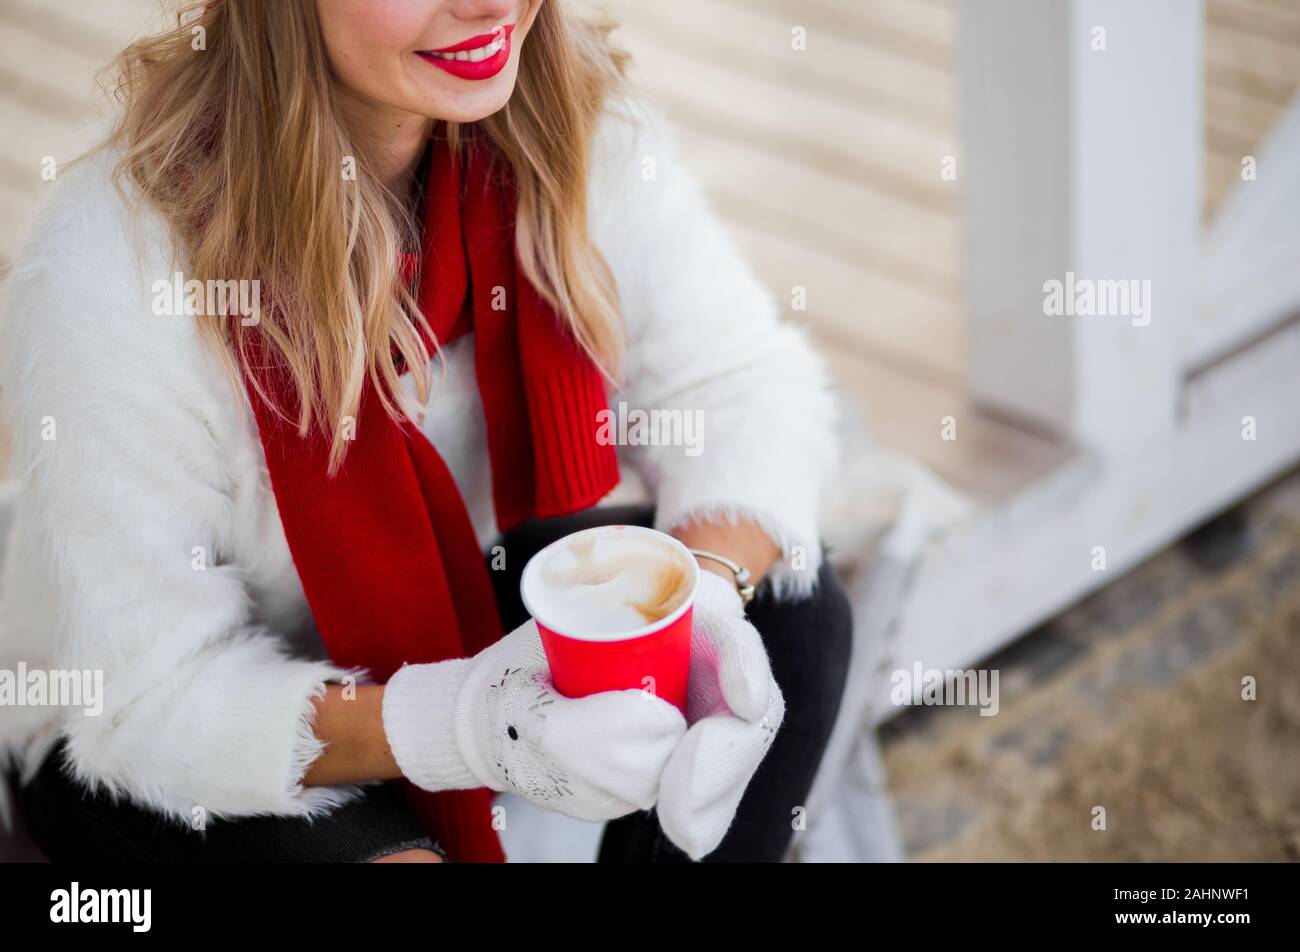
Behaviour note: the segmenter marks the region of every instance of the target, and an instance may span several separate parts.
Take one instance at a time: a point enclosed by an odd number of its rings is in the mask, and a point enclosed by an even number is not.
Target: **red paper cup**
[[[567,536],[539,551],[525,567],[521,581],[521,599],[536,622],[555,688],[566,697],[580,697],[604,691],[634,689],[649,691],[685,712],[690,658],[692,611],[699,580],[699,566],[687,548],[675,538],[645,527],[620,525],[597,527]],[[550,605],[540,589],[540,571],[551,551],[577,536],[597,533],[631,533],[643,535],[673,547],[690,573],[689,594],[676,609],[654,623],[626,630],[598,631],[583,630],[574,617],[564,618]]]

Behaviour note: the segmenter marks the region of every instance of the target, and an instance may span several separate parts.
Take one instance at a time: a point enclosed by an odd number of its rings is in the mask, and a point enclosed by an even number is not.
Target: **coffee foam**
[[[693,560],[674,540],[662,534],[633,527],[602,527],[573,534],[539,553],[524,577],[524,598],[533,613],[559,633],[592,640],[614,640],[654,624],[677,611],[692,594],[696,577]]]

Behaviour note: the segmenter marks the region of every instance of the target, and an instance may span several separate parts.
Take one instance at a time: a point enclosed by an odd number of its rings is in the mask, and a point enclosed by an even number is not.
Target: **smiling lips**
[[[502,70],[509,59],[511,48],[510,39],[514,23],[495,28],[491,33],[479,35],[444,49],[424,51],[417,51],[417,55],[427,62],[459,78],[469,80],[485,80],[494,76]]]

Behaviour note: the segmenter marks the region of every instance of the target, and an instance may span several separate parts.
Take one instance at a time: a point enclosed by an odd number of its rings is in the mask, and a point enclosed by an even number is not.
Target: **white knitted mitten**
[[[657,811],[661,827],[670,840],[696,861],[717,847],[731,823],[745,789],[775,737],[785,714],[784,698],[772,675],[767,654],[759,634],[744,616],[744,606],[734,587],[715,573],[702,571],[694,610],[687,718],[691,726],[670,759],[662,775]]]
[[[511,790],[541,806],[587,821],[609,820],[655,804],[663,768],[687,729],[681,714],[673,705],[640,690],[605,692],[571,700],[555,692],[535,622],[530,621],[471,659],[404,666],[390,678],[384,693],[383,716],[386,735],[401,771],[416,785],[431,791],[485,786],[498,791]]]

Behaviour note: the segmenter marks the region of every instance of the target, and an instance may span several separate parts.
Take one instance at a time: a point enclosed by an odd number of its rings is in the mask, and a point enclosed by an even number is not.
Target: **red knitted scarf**
[[[282,524],[312,613],[330,657],[339,665],[364,667],[381,683],[404,663],[434,662],[473,655],[503,635],[485,561],[464,503],[445,461],[414,425],[393,422],[368,383],[342,469],[332,478],[327,475],[329,441],[316,430],[306,438],[262,401],[246,379]],[[618,483],[615,448],[598,442],[596,420],[607,401],[602,376],[517,264],[514,252],[515,189],[507,164],[482,144],[471,146],[463,162],[440,141],[434,144],[426,186],[421,250],[417,299],[437,341],[445,344],[471,331],[475,334],[475,368],[486,424],[496,519],[502,531],[530,518],[567,514],[593,505]],[[490,791],[483,789],[431,794],[406,783],[411,804],[432,836],[459,861],[501,861],[504,857],[490,817]],[[279,406],[292,411],[297,405],[288,373],[262,359],[250,372]]]

